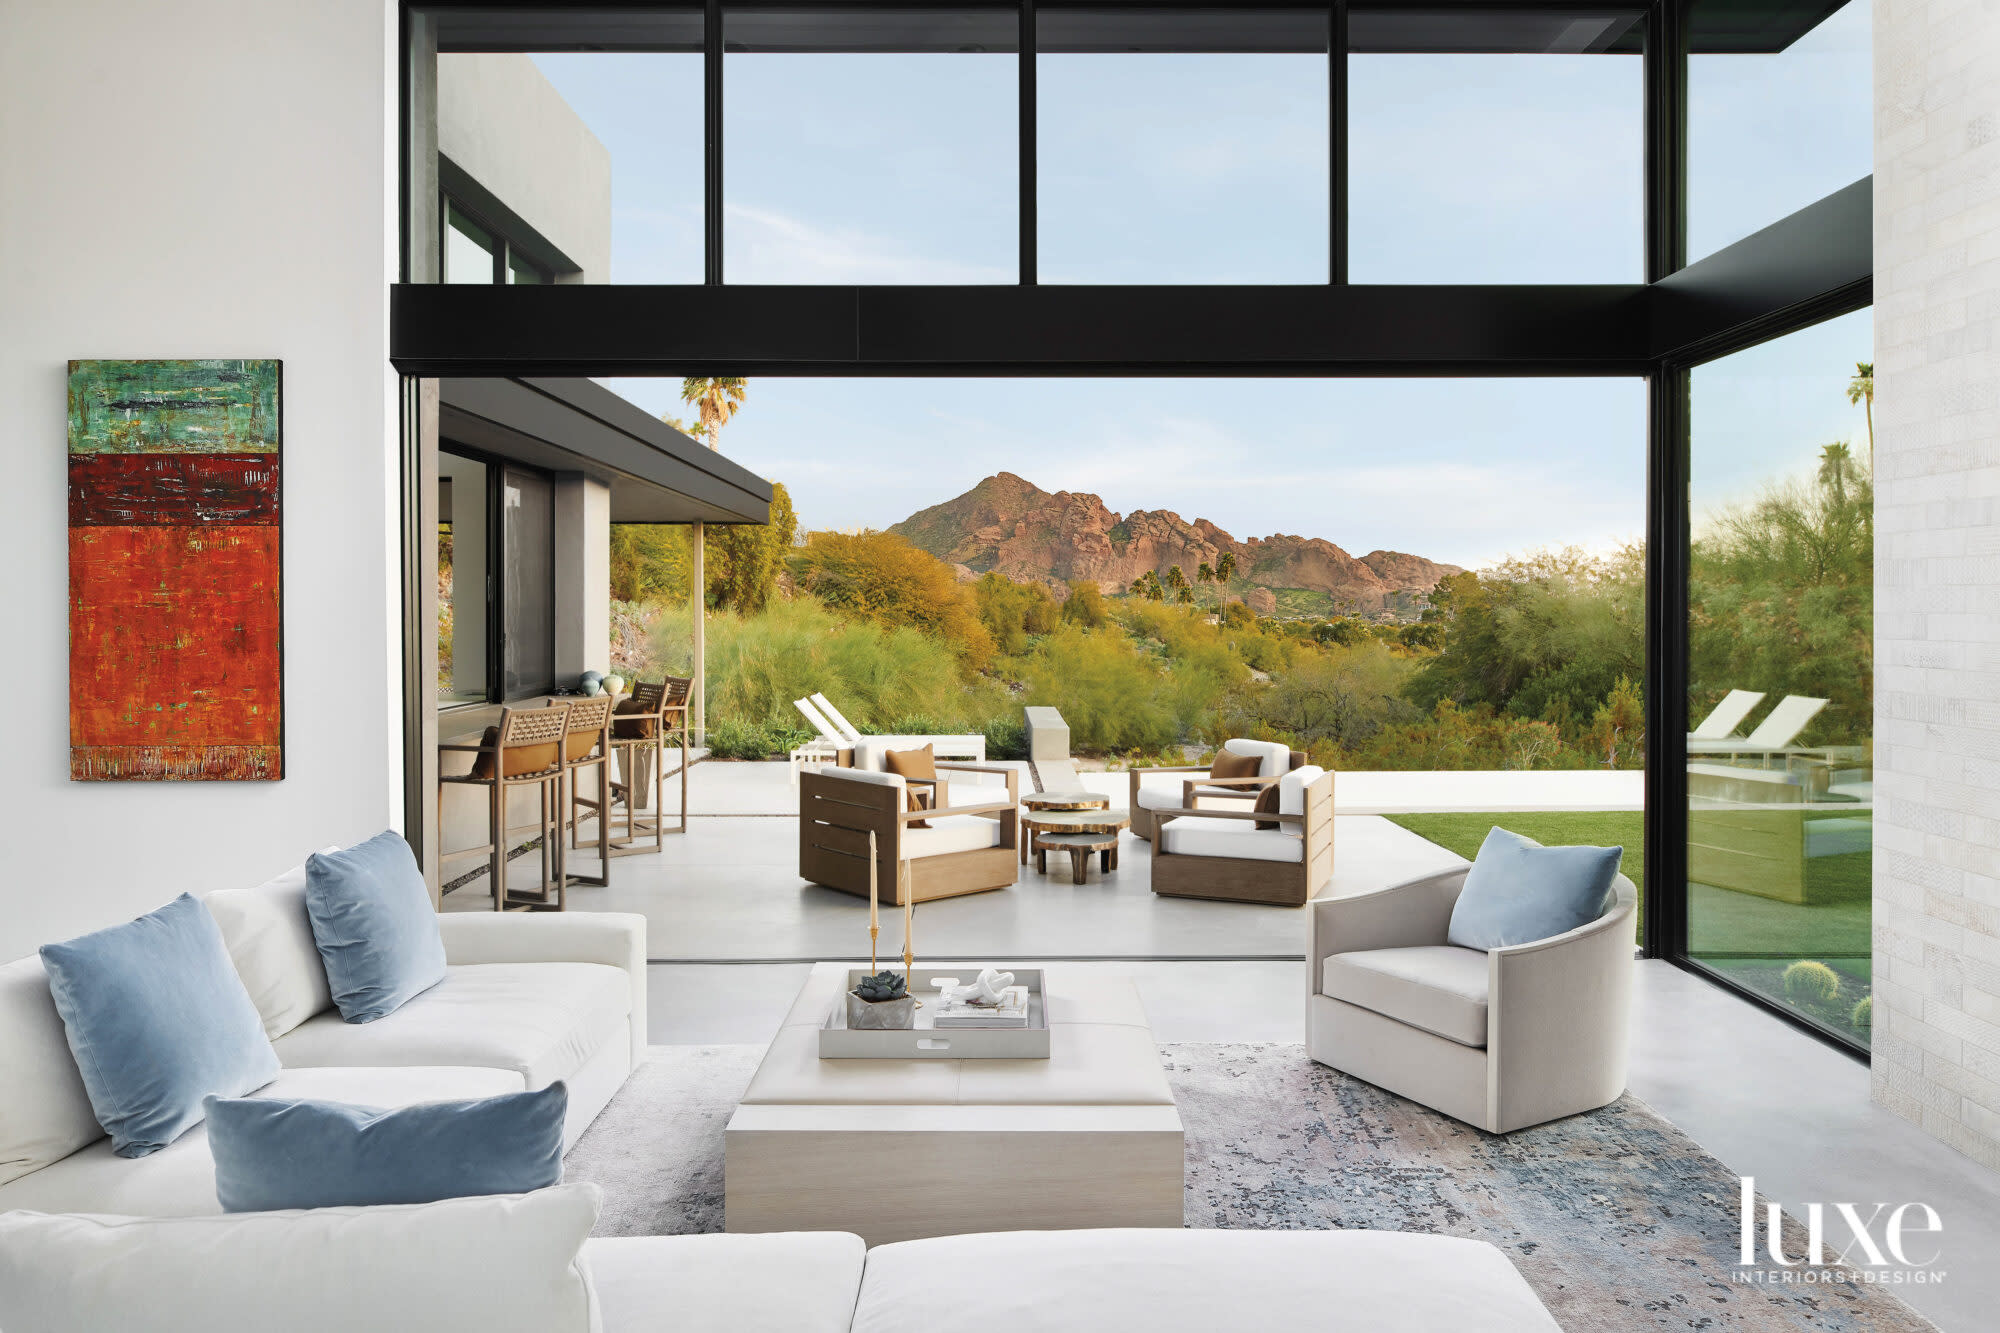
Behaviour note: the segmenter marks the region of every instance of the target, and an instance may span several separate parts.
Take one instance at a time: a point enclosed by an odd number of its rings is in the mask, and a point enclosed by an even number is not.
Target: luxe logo
[[[1767,1201],[1760,1219],[1753,1177],[1741,1177],[1741,1219],[1738,1282],[1841,1282],[1936,1283],[1946,1275],[1932,1267],[1941,1256],[1941,1248],[1932,1238],[1942,1234],[1942,1222],[1936,1210],[1922,1202],[1856,1204],[1811,1202],[1803,1206],[1806,1235],[1802,1251],[1796,1256],[1787,1253],[1781,1204]],[[1778,1272],[1757,1268],[1762,1262],[1775,1266]],[[1818,1269],[1851,1270],[1815,1274]]]

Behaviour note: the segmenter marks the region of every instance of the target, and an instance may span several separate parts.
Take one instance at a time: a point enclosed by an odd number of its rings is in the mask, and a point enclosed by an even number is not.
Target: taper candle
[[[869,930],[871,945],[871,975],[879,970],[877,963],[877,948],[880,930],[877,846],[877,834],[871,830],[869,834]]]

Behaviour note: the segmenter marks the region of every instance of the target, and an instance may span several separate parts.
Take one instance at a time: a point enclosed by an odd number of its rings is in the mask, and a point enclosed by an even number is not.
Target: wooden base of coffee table
[[[1102,871],[1109,872],[1117,867],[1118,830],[1100,832],[1080,833],[1043,833],[1036,838],[1037,869],[1040,873],[1047,874],[1047,856],[1050,850],[1067,851],[1071,856],[1074,884],[1086,884],[1088,865],[1093,852],[1100,856]]]

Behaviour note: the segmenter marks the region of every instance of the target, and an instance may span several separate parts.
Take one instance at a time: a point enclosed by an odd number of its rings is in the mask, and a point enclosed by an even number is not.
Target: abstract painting
[[[284,772],[281,569],[281,362],[274,360],[70,361],[68,383],[68,473],[70,592],[70,775],[73,780],[279,780]]]

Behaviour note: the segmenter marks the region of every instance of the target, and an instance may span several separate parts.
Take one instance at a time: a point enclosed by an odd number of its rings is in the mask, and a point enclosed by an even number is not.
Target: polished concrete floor
[[[1949,1333],[1980,1333],[2000,1326],[2000,1178],[1870,1102],[1867,1066],[1746,1005],[1708,982],[1658,961],[1641,962],[1633,1028],[1630,1091],[1681,1128],[1733,1171],[1755,1177],[1759,1190],[1797,1214],[1808,1201],[1859,1203],[1864,1217],[1875,1203],[1927,1202],[1942,1218],[1943,1284],[1899,1289],[1898,1294]],[[1070,963],[1061,970],[1126,975],[1135,979],[1159,1041],[1303,1041],[1305,979],[1299,962]],[[804,964],[658,965],[651,970],[651,1041],[661,1044],[760,1043],[769,1039],[809,970]]]
[[[1691,974],[1651,961],[1639,964],[1630,1089],[1772,1198],[1798,1213],[1806,1203],[1929,1203],[1943,1217],[1946,1282],[1898,1290],[1910,1303],[1951,1333],[2000,1327],[2000,1178],[1870,1103],[1868,1068]],[[664,854],[615,860],[612,887],[572,889],[572,908],[642,912],[649,919],[651,1040],[664,1044],[760,1043],[769,1039],[814,960],[866,958],[865,902],[804,883],[797,875],[795,797],[782,765],[701,764],[691,773],[689,833],[668,837]],[[1160,1041],[1299,1041],[1303,1040],[1305,915],[1301,910],[1156,898],[1149,890],[1148,844],[1126,836],[1119,870],[1074,886],[1066,866],[1046,877],[1028,867],[1011,889],[922,905],[917,913],[917,952],[930,960],[1027,962],[1134,978]],[[1334,895],[1363,891],[1464,862],[1375,814],[1336,816]],[[446,899],[449,910],[479,910],[489,903],[478,882]],[[1593,793],[1550,790],[1537,799],[1588,799]],[[514,873],[532,875],[530,857]]]

